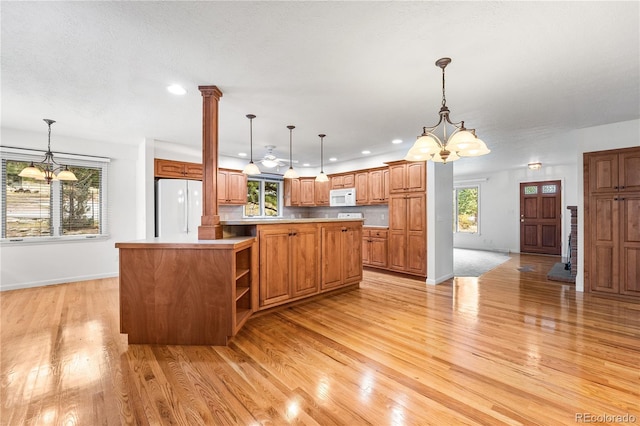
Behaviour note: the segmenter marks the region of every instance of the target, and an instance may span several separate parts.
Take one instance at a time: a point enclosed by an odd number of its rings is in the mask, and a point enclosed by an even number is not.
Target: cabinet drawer
[[[370,230],[370,236],[372,237],[383,238],[387,238],[388,236],[388,230]]]

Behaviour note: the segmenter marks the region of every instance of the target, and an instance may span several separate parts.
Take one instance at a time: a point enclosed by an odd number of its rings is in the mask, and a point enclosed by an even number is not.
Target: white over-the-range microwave
[[[330,190],[330,195],[329,199],[331,207],[338,206],[356,206],[356,188],[345,188],[343,189],[338,189]]]

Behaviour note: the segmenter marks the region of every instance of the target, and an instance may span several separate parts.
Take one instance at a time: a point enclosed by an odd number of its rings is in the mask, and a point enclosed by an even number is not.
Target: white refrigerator
[[[194,180],[170,179],[159,179],[156,183],[156,236],[171,239],[189,237],[197,240],[197,232],[201,221],[202,211],[202,182]]]

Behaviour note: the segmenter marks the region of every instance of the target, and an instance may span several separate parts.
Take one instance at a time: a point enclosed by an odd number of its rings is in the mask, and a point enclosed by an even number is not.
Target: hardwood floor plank
[[[366,270],[360,289],[283,308],[250,319],[227,347],[195,346],[127,345],[126,336],[119,333],[118,279],[96,280],[0,293],[1,325],[0,424],[10,426],[19,424],[256,425],[306,424],[311,425],[404,425],[574,424],[578,413],[636,416],[640,420],[640,303],[607,299],[575,292],[572,285],[545,280],[557,257],[512,254],[511,259],[479,278],[457,278],[433,287],[420,280]]]

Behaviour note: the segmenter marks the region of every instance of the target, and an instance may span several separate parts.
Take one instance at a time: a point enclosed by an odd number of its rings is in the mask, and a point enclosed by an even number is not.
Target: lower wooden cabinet
[[[427,248],[426,221],[426,193],[406,193],[404,194],[391,194],[389,204],[389,269],[400,272],[426,277],[427,266],[426,261]]]
[[[362,256],[363,266],[373,267],[386,269],[388,265],[388,230],[385,228],[367,228],[362,230]]]
[[[127,334],[128,344],[213,345],[226,345],[229,338],[235,335],[254,310],[254,293],[257,289],[257,244],[254,237],[242,237],[210,242],[171,243],[165,242],[137,242],[117,243],[120,261],[119,278],[120,332]]]
[[[321,289],[323,290],[335,288],[346,285],[362,281],[362,257],[361,253],[362,245],[362,228],[360,224],[354,225],[347,222],[335,224],[322,224],[322,270]]]
[[[303,225],[290,225],[276,226],[272,225],[263,227],[258,231],[260,251],[260,283],[259,308],[274,306],[292,299],[313,294],[319,292],[320,270],[319,232],[316,224]]]

